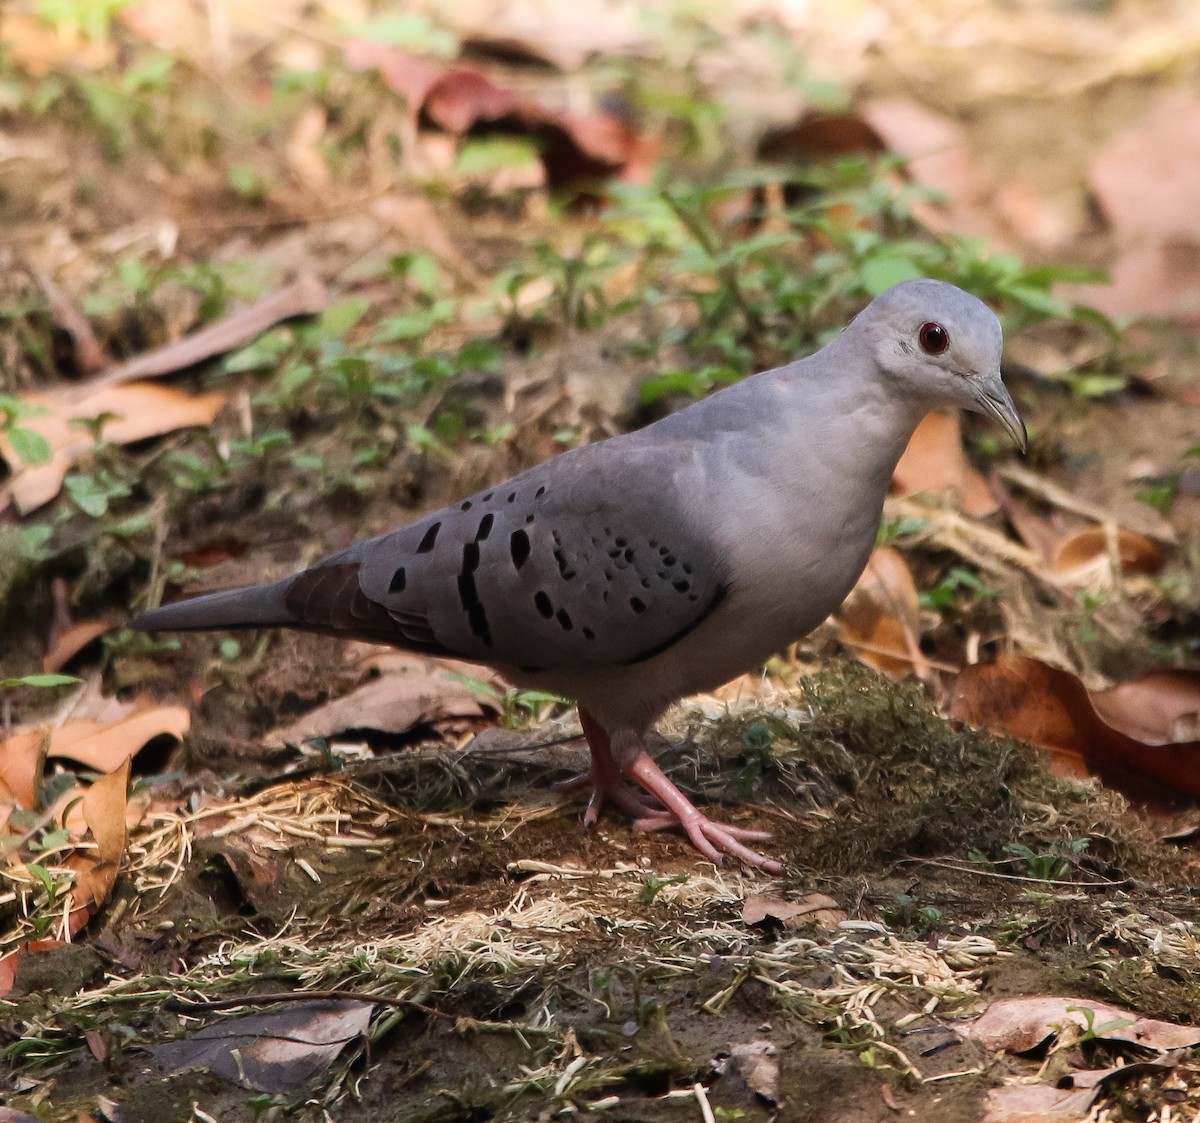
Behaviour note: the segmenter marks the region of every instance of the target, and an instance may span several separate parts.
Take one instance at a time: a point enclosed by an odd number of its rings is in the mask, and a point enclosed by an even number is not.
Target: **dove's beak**
[[[998,421],[1022,452],[1026,452],[1028,439],[1026,428],[1009,393],[998,371],[981,382],[977,390],[977,398],[981,411],[990,415]]]

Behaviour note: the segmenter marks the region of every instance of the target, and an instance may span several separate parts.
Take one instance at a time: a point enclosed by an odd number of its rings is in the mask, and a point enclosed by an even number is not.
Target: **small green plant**
[[[893,517],[885,515],[881,522],[876,541],[876,545],[880,547],[889,545],[895,542],[921,533],[929,527],[929,520],[914,516],[901,516]]]
[[[1002,852],[1006,857],[997,862],[992,861],[978,851],[970,851],[968,856],[971,861],[994,869],[1007,866],[1023,876],[1045,881],[1064,881],[1069,879],[1072,869],[1078,864],[1074,860],[1090,846],[1091,838],[1082,838],[1035,849],[1022,841],[1011,842],[1004,845]]]
[[[933,589],[919,592],[919,603],[922,608],[938,610],[958,608],[965,602],[973,602],[993,599],[999,596],[999,591],[981,579],[971,571],[959,566],[953,566]]]
[[[892,928],[913,929],[920,935],[925,935],[943,925],[943,915],[940,909],[932,906],[921,906],[914,895],[907,893],[897,893],[890,904],[882,907],[880,911],[885,922]]]
[[[51,447],[44,437],[35,430],[21,425],[21,420],[43,415],[46,411],[28,404],[19,398],[11,395],[0,394],[0,435],[7,439],[13,450],[23,463],[30,465],[47,462],[51,455]]]
[[[68,496],[78,509],[92,518],[102,518],[109,513],[111,505],[131,496],[133,492],[132,484],[109,469],[101,466],[91,475],[76,473],[68,475],[64,481],[64,488]]]
[[[548,692],[513,688],[502,690],[492,684],[465,674],[454,673],[449,676],[456,679],[476,694],[496,704],[500,714],[500,724],[505,728],[523,728],[546,717],[547,711],[555,707],[570,705],[568,701],[560,696]]]
[[[670,885],[686,884],[689,879],[688,875],[681,874],[666,878],[660,878],[654,874],[647,872],[643,877],[643,883],[638,895],[639,902],[645,905],[652,905],[663,889]]]
[[[1097,1025],[1095,1023],[1096,1011],[1092,1008],[1081,1006],[1067,1006],[1067,1012],[1080,1014],[1084,1018],[1085,1024],[1076,1043],[1080,1045],[1099,1040],[1116,1030],[1128,1027],[1134,1023],[1136,1019],[1127,1017],[1117,1017]]]

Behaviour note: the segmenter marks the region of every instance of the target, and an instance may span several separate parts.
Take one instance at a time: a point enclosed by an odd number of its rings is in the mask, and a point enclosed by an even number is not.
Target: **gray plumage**
[[[280,625],[351,636],[494,665],[519,685],[534,685],[572,696],[611,737],[613,754],[622,770],[638,752],[647,726],[680,696],[718,686],[804,635],[837,607],[861,574],[873,546],[892,472],[919,420],[930,408],[958,406],[990,412],[1023,447],[1024,430],[999,375],[1001,336],[997,319],[981,302],[949,284],[923,279],[900,284],[872,302],[839,337],[817,354],[734,385],[637,432],[567,452],[403,528],[355,545],[302,573],[269,585],[220,593],[143,613],[130,626],[147,631]]]

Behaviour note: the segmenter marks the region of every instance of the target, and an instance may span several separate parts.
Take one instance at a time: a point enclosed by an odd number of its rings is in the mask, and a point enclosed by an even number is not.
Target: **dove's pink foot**
[[[717,864],[721,863],[723,854],[728,854],[751,866],[772,873],[783,873],[783,865],[747,847],[744,843],[768,840],[771,833],[730,826],[713,821],[699,811],[642,749],[623,770],[613,756],[609,734],[590,713],[580,707],[579,717],[593,757],[591,770],[560,785],[560,789],[575,790],[591,785],[592,793],[584,819],[586,826],[593,826],[605,802],[611,802],[631,816],[635,829],[650,831],[682,826],[694,846],[707,858]],[[653,803],[625,783],[622,773],[634,780],[654,799]]]
[[[742,841],[761,841],[771,838],[770,833],[733,827],[713,821],[699,811],[661,770],[644,749],[625,769],[625,773],[661,802],[671,818],[669,822],[662,822],[665,817],[661,812],[650,820],[637,821],[634,825],[646,829],[660,829],[665,826],[678,824],[683,827],[694,847],[710,860],[719,865],[723,854],[728,854],[748,865],[776,875],[784,871],[781,863],[745,846]]]

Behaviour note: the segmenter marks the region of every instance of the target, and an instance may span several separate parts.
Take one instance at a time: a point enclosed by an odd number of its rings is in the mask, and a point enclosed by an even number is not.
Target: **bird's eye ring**
[[[946,351],[950,342],[948,333],[943,326],[935,322],[926,322],[919,329],[918,336],[921,347],[927,353],[931,355],[940,355]]]

